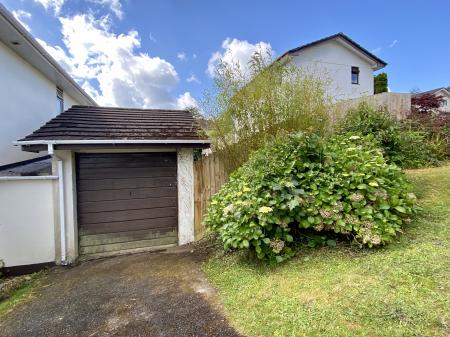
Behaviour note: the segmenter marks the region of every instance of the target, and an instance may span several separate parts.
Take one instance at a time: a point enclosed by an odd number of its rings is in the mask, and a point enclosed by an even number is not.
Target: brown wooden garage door
[[[128,153],[124,154],[77,154],[77,193],[80,255],[87,257],[92,254],[99,255],[133,249],[167,245],[177,243],[177,166],[175,153]]]

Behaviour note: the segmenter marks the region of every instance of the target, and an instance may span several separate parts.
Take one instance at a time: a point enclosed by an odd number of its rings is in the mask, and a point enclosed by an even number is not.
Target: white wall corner
[[[194,220],[194,173],[193,150],[192,148],[181,148],[177,150],[177,174],[178,196],[178,241],[179,245],[186,244],[195,241]]]
[[[66,256],[66,263],[71,264],[75,262],[78,257],[78,233],[77,210],[76,184],[75,160],[73,151],[63,150],[55,151],[56,156],[63,161],[63,171],[64,193],[65,215],[65,224]]]

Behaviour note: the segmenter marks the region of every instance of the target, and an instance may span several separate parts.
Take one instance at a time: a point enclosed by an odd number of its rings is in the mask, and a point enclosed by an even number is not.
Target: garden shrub
[[[340,133],[358,133],[362,135],[373,135],[378,141],[383,151],[384,156],[389,163],[393,163],[404,168],[413,168],[431,166],[437,165],[441,158],[442,146],[431,139],[428,132],[424,129],[418,128],[412,128],[408,121],[401,122],[386,110],[373,108],[366,103],[362,103],[355,108],[350,110],[338,125],[338,129]]]
[[[401,230],[402,224],[414,210],[415,195],[409,193],[409,185],[399,167],[386,163],[373,137],[345,136],[338,136],[325,140],[317,136],[298,133],[276,141],[270,146],[254,152],[247,163],[233,173],[230,179],[212,199],[205,220],[208,227],[219,235],[226,249],[249,249],[255,251],[258,258],[280,262],[294,255],[302,234],[311,231],[324,235],[335,233],[347,238],[352,238],[360,244],[370,247],[382,245],[391,241]]]

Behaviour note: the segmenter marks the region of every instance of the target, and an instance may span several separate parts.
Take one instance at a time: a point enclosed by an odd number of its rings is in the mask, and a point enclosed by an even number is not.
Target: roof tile
[[[204,139],[199,134],[199,126],[191,111],[181,110],[136,109],[128,108],[104,107],[75,105],[52,119],[37,130],[19,141],[44,140],[123,140],[151,140],[155,139],[172,140],[185,140]]]

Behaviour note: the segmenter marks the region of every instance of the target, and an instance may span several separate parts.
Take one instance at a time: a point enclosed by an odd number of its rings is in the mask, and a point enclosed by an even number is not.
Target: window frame
[[[60,114],[63,112],[64,112],[64,93],[62,88],[56,87],[57,108],[58,109],[57,113]]]
[[[359,76],[360,72],[359,67],[355,66],[352,66],[351,69],[351,84],[359,85]],[[356,75],[356,81],[354,81],[353,76]]]

